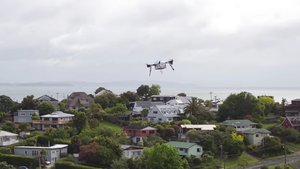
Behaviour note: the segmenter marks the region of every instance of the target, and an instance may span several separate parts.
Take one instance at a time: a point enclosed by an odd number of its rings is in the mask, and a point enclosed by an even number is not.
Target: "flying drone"
[[[152,67],[153,65],[155,69],[156,70],[161,70],[161,71],[167,67],[167,64],[169,64],[173,71],[174,69],[172,65],[173,65],[173,59],[165,61],[160,61],[156,62],[153,64],[147,64],[147,68],[150,68],[149,76],[151,75]]]

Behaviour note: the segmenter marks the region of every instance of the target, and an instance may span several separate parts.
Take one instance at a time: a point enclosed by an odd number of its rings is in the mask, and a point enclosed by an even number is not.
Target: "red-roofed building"
[[[287,116],[284,121],[283,120],[282,126],[286,128],[293,128],[297,130],[300,130],[300,116]]]
[[[147,137],[152,134],[155,134],[157,131],[157,129],[152,127],[148,127],[132,126],[128,126],[123,128],[124,132],[128,135],[127,136],[131,137],[133,142],[136,143],[141,142],[142,140],[142,138]]]

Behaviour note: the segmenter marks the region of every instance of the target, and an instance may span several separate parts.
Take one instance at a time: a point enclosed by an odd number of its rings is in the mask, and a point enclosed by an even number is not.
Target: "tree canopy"
[[[220,104],[219,111],[219,115],[222,121],[229,118],[232,119],[242,119],[246,117],[251,117],[258,118],[262,116],[263,116],[263,105],[259,102],[257,98],[250,93],[246,92],[242,92],[237,94],[232,94],[228,97],[225,100],[221,106]]]
[[[154,147],[144,149],[144,153],[142,158],[143,164],[144,164],[146,169],[156,169],[160,168],[167,169],[183,169],[185,168],[187,164],[186,160],[182,159],[179,154],[177,149],[174,147],[164,144],[157,144],[153,146]]]
[[[40,116],[44,115],[49,114],[55,111],[55,107],[51,104],[47,102],[42,102],[44,103],[40,103],[37,107],[37,110],[39,110],[39,114]]]
[[[24,98],[23,99],[21,103],[21,105],[22,109],[27,110],[32,110],[36,109],[38,105],[38,101],[34,99],[34,96],[32,95],[28,96],[27,96]]]
[[[13,107],[14,109],[15,103],[10,97],[3,95],[1,95],[0,98],[0,112],[4,112],[6,113],[12,111]]]

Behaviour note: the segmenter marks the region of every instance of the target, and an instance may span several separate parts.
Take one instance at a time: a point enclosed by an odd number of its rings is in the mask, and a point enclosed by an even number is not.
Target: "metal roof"
[[[199,146],[199,145],[195,143],[185,142],[171,141],[167,143],[166,144],[179,148],[187,148],[187,149],[191,147],[196,145]]]

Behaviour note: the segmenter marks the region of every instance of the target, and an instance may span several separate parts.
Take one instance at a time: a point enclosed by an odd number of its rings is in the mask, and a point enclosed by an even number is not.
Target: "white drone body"
[[[147,68],[150,68],[149,76],[151,75],[152,67],[152,65],[155,69],[156,70],[162,70],[166,68],[168,63],[172,69],[173,71],[174,69],[172,65],[173,65],[173,59],[170,60],[164,61],[160,61],[156,62],[153,64],[147,64]]]

